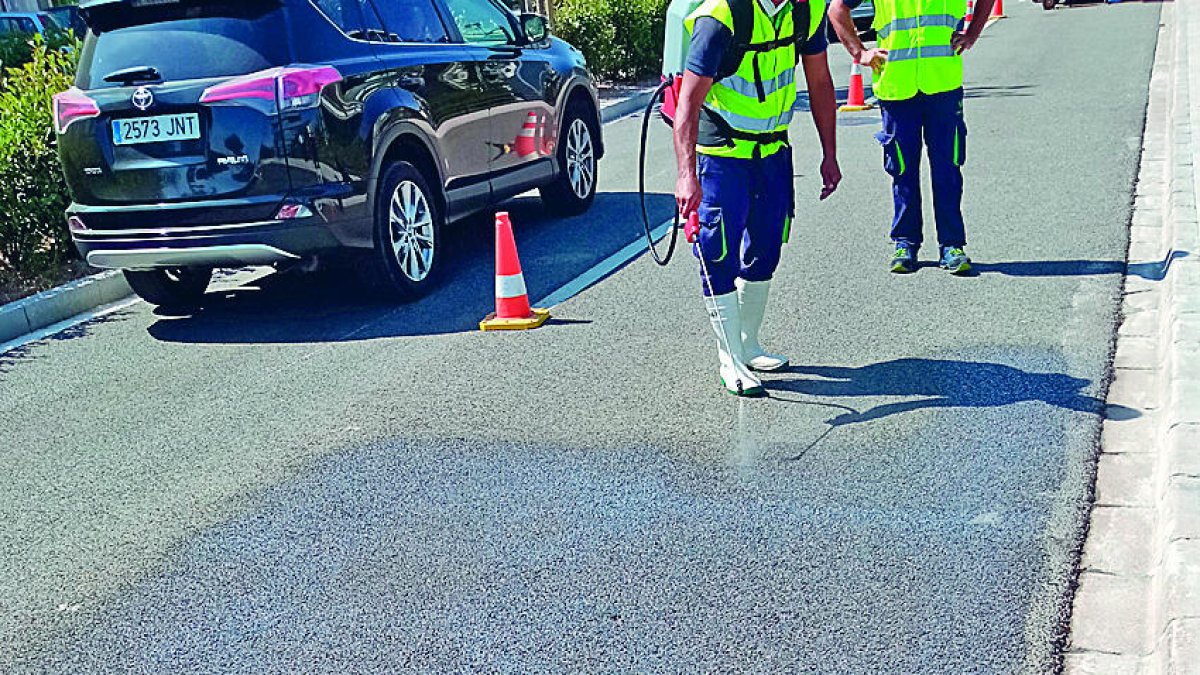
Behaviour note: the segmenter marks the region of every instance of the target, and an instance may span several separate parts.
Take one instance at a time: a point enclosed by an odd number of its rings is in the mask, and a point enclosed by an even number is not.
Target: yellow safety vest
[[[748,41],[735,34],[732,45],[748,45],[733,73],[716,81],[708,95],[700,115],[700,133],[697,152],[711,156],[745,158],[770,156],[787,145],[787,132],[796,102],[796,70],[799,62],[793,12],[795,5],[791,0],[773,17],[769,16],[756,0],[706,0],[684,22],[689,33],[694,32],[695,21],[703,17],[711,17],[719,21],[733,33],[737,30],[730,2],[744,2],[752,5],[752,33]],[[809,20],[803,36],[811,38],[821,26],[826,7],[825,0],[803,0],[810,7]]]
[[[950,38],[962,23],[966,12],[964,0],[874,0],[876,12],[874,22],[880,48],[888,51],[887,62],[881,74],[873,84],[874,95],[883,100],[906,100],[920,93],[935,94],[954,90],[963,87],[963,59],[954,53]]]

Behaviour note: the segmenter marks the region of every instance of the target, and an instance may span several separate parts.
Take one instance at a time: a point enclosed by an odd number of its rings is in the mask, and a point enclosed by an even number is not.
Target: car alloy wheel
[[[404,180],[397,185],[392,197],[389,209],[389,236],[394,256],[402,273],[412,282],[421,282],[429,275],[434,258],[435,236],[434,218],[428,199],[421,188],[414,181]]]
[[[567,171],[571,187],[575,195],[580,199],[586,199],[591,193],[595,177],[595,155],[591,132],[586,122],[581,119],[575,119],[571,125],[567,135],[566,154]]]

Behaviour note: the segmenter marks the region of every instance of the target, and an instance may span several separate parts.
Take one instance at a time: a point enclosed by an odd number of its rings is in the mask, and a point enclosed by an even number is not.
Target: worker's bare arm
[[[702,193],[697,174],[696,145],[698,137],[699,119],[700,111],[713,83],[713,78],[699,76],[687,70],[684,75],[674,122],[674,141],[678,170],[676,193],[677,204],[681,214],[685,216],[697,210],[701,201]]]
[[[857,63],[868,65],[877,72],[881,70],[886,63],[887,51],[879,49],[867,49],[861,40],[852,19],[850,7],[842,0],[833,0],[828,9],[828,18],[842,44]]]
[[[826,53],[822,53],[802,56],[802,63],[807,85],[811,110],[823,151],[823,158],[820,169],[823,183],[820,198],[825,200],[836,190],[842,178],[837,160],[836,123],[836,95]]]
[[[961,54],[973,47],[986,26],[993,9],[996,0],[979,0],[974,7],[973,19],[964,31],[957,31],[952,38],[952,45],[956,54]]]

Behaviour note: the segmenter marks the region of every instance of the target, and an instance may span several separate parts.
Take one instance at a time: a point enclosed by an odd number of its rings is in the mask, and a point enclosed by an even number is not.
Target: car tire
[[[189,267],[174,269],[162,269],[142,271],[123,270],[125,279],[135,294],[151,304],[166,308],[179,308],[194,307],[200,303],[211,280],[212,272],[210,268]]]
[[[376,296],[388,301],[403,301],[416,299],[427,293],[435,284],[441,268],[440,259],[442,213],[427,180],[413,164],[400,160],[388,166],[382,173],[378,198],[375,210],[374,247],[368,264],[361,267],[367,284]]]
[[[1056,5],[1058,4],[1058,0],[1042,0],[1042,5],[1045,10],[1051,10],[1055,9]]]
[[[597,189],[598,166],[597,151],[597,140],[600,136],[598,125],[592,116],[587,114],[585,106],[574,104],[567,109],[557,150],[557,162],[561,172],[553,183],[540,189],[544,205],[550,211],[559,215],[578,215],[588,210],[594,201]]]

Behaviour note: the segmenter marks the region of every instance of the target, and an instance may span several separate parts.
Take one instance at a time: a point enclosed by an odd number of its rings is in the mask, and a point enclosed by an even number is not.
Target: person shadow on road
[[[819,398],[922,397],[914,400],[882,404],[861,412],[845,412],[826,422],[834,427],[866,422],[913,411],[946,408],[984,408],[1039,401],[1065,410],[1098,414],[1104,409],[1104,401],[1081,392],[1090,381],[1058,373],[1036,373],[997,363],[951,360],[904,358],[858,367],[820,366],[792,366],[788,372],[822,378],[764,382],[768,389],[797,393]],[[1137,416],[1136,411],[1120,406],[1109,406],[1109,415],[1126,419]]]

